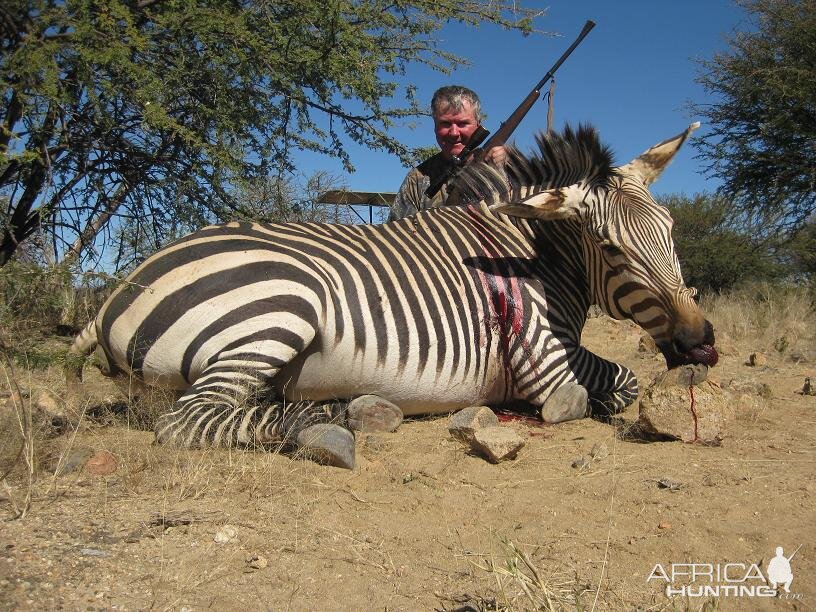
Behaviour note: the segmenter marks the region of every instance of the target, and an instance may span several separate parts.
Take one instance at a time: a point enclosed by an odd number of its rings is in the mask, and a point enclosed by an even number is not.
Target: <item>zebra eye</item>
[[[605,239],[600,244],[601,248],[606,255],[610,257],[619,257],[625,254],[621,246],[618,244],[608,239]]]

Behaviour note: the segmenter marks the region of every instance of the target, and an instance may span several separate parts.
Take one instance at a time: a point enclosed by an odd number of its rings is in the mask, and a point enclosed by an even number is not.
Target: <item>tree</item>
[[[719,100],[711,105],[694,105],[694,111],[707,118],[712,130],[697,143],[701,157],[709,162],[708,172],[724,182],[720,193],[734,201],[736,213],[744,223],[752,223],[761,233],[795,233],[803,221],[816,211],[816,0],[738,0],[755,21],[756,31],[736,33],[729,38],[730,50],[700,64],[704,70],[698,81]]]
[[[387,134],[394,122],[421,114],[411,87],[401,92],[392,78],[417,62],[445,72],[465,61],[438,48],[433,36],[445,21],[456,20],[473,25],[486,21],[530,33],[536,12],[514,9],[516,3],[479,0],[393,3],[385,0],[243,0],[6,0],[0,8],[0,194],[8,197],[0,240],[0,266],[4,265],[22,242],[43,227],[52,235],[55,252],[73,257],[89,246],[114,214],[158,225],[183,213],[216,218],[236,208],[241,183],[291,171],[293,151],[310,150],[338,158],[348,170],[354,166],[343,144],[349,140],[408,159],[412,153]]]
[[[674,221],[673,238],[686,285],[704,292],[721,292],[735,287],[749,280],[771,280],[779,274],[780,269],[773,252],[766,241],[755,238],[749,232],[733,229],[731,211],[734,203],[722,196],[707,194],[697,194],[690,198],[680,195],[659,196],[658,201],[670,210]]]

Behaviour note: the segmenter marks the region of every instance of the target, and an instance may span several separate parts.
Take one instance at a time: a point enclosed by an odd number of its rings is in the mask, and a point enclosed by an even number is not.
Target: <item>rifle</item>
[[[500,126],[493,136],[485,142],[481,153],[470,155],[478,148],[491,132],[480,125],[472,135],[466,146],[458,156],[452,156],[452,163],[446,172],[430,185],[424,194],[432,198],[441,188],[447,182],[458,174],[461,168],[474,158],[483,159],[485,154],[493,147],[505,144],[513,132],[538,99],[544,86],[553,78],[556,71],[561,65],[572,53],[596,24],[591,20],[587,20],[577,38],[548,71],[545,75],[536,85],[526,98]]]

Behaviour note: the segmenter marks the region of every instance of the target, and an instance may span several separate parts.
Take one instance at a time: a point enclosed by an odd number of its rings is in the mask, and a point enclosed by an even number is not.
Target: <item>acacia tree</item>
[[[722,180],[721,193],[734,202],[737,216],[761,233],[779,232],[792,235],[816,209],[816,0],[738,0],[755,22],[755,31],[734,33],[729,39],[730,50],[701,63],[703,71],[698,81],[718,100],[710,105],[694,105],[694,111],[707,118],[712,130],[696,143],[701,157],[709,162],[708,173]]]
[[[220,216],[239,207],[240,183],[292,170],[292,152],[305,149],[336,157],[350,170],[353,164],[342,143],[349,140],[408,159],[412,153],[387,134],[394,122],[422,113],[410,87],[401,92],[393,79],[414,62],[446,72],[464,61],[436,47],[434,36],[443,23],[453,19],[473,25],[487,21],[530,33],[535,13],[515,8],[515,2],[437,0],[433,2],[374,0],[4,0],[0,9],[0,92],[0,193],[9,203],[1,215],[0,266],[5,265],[20,243],[44,228],[53,239],[55,252],[73,256],[89,246],[113,214],[153,225],[157,235],[179,215]]]

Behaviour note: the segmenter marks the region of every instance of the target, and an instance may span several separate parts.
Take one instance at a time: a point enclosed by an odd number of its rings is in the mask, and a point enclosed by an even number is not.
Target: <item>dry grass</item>
[[[718,332],[724,332],[734,341],[741,344],[751,343],[750,350],[778,354],[795,361],[816,359],[816,310],[812,297],[805,288],[786,288],[762,282],[725,295],[704,296],[701,305]]]

